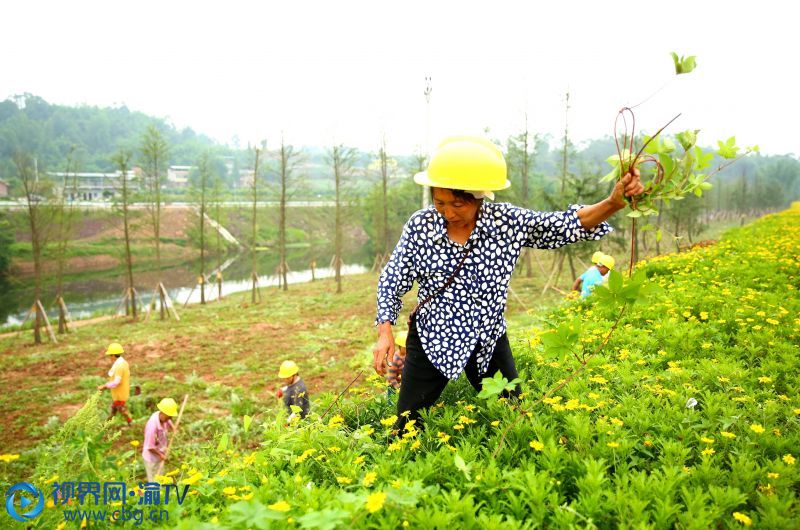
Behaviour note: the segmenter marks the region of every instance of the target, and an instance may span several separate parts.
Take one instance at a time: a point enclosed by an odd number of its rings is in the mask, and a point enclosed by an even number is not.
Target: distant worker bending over
[[[593,290],[595,285],[598,285],[606,281],[609,273],[615,267],[615,259],[611,256],[601,252],[597,252],[592,256],[592,260],[595,265],[591,267],[578,278],[575,281],[572,287],[572,291],[580,291],[580,296],[584,298],[588,297]]]

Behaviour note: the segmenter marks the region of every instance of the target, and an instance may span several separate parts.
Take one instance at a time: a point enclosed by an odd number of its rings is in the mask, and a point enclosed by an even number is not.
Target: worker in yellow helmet
[[[284,386],[279,389],[277,393],[277,397],[282,398],[289,412],[288,422],[293,422],[295,417],[305,418],[309,412],[310,406],[308,391],[305,383],[299,375],[299,367],[294,361],[286,360],[280,366],[278,377],[283,380]]]
[[[402,297],[417,281],[419,288],[419,303],[409,319],[405,363],[399,397],[396,429],[403,429],[407,420],[419,418],[419,410],[433,406],[448,383],[464,372],[474,388],[482,389],[481,381],[499,371],[510,381],[518,376],[507,336],[504,314],[511,275],[524,248],[552,249],[583,240],[598,240],[612,230],[605,220],[628,205],[624,197],[644,192],[637,169],[620,179],[607,199],[589,206],[571,205],[565,211],[541,212],[493,201],[495,193],[510,187],[504,155],[494,143],[482,137],[460,136],[445,139],[433,153],[427,169],[414,177],[415,183],[430,187],[433,206],[414,213],[406,224],[399,240],[379,279],[377,294],[377,316],[378,338],[374,351],[373,368],[382,375],[386,372],[395,343],[392,328],[396,323],[402,304]]]
[[[595,285],[599,285],[607,280],[609,271],[614,269],[615,261],[612,256],[597,251],[592,257],[595,265],[586,270],[581,276],[576,279],[571,290],[580,292],[581,297],[585,298],[590,295]]]
[[[120,343],[111,343],[106,350],[105,355],[115,359],[108,373],[109,381],[97,387],[98,390],[102,391],[107,389],[111,391],[112,403],[108,419],[111,420],[118,412],[125,419],[128,427],[130,427],[132,422],[132,418],[126,406],[126,402],[130,399],[130,370],[128,362],[123,357],[124,350]]]
[[[167,449],[168,445],[167,432],[175,430],[175,426],[171,420],[178,415],[178,406],[173,398],[163,398],[157,405],[157,410],[150,417],[145,425],[144,436],[144,441],[142,445],[142,456],[148,481],[153,481],[158,473],[167,457]]]

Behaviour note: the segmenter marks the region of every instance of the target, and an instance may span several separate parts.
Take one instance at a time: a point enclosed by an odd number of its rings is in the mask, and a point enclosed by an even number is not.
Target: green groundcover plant
[[[192,445],[190,421],[161,481],[190,487],[183,505],[169,507],[169,521],[142,523],[152,528],[291,528],[314,529],[357,528],[739,528],[797,529],[800,525],[800,431],[800,353],[800,203],[790,209],[728,233],[717,245],[653,259],[638,266],[638,276],[614,279],[605,290],[584,300],[568,301],[546,316],[510,322],[509,332],[521,375],[520,381],[488,380],[480,396],[463,379],[449,386],[441,402],[425,415],[423,425],[410,422],[404,432],[392,433],[394,410],[379,379],[361,379],[334,402],[334,396],[320,396],[310,417],[287,426],[285,413],[271,418],[236,415],[220,420],[212,442]],[[133,487],[142,476],[138,447],[114,451],[95,398],[42,448],[34,482],[46,492],[57,479],[122,481]],[[42,516],[31,522],[34,528],[54,528],[63,522],[63,508],[48,503]],[[520,400],[498,398],[503,389],[520,384]],[[634,302],[600,351],[619,314],[618,307]]]

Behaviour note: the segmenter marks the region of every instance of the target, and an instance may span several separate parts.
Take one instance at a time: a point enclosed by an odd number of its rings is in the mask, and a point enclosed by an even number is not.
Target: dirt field
[[[255,403],[266,412],[281,405],[273,395],[279,383],[276,377],[278,367],[283,360],[290,358],[298,362],[312,398],[319,393],[344,389],[362,367],[368,366],[375,335],[373,323],[375,305],[374,296],[377,274],[345,277],[345,293],[336,296],[333,280],[291,286],[287,294],[275,288],[263,289],[263,302],[256,305],[249,304],[250,293],[231,296],[222,302],[179,309],[181,322],[152,320],[134,323],[121,319],[106,320],[77,328],[57,344],[32,345],[32,332],[0,339],[0,361],[4,368],[0,373],[0,415],[3,419],[0,441],[5,452],[22,452],[47,434],[43,427],[53,415],[63,421],[76,411],[104,380],[111,362],[102,354],[108,343],[118,340],[126,349],[125,358],[130,362],[133,384],[142,386],[142,396],[131,398],[135,410],[144,410],[144,399],[189,394],[193,419],[229,414],[231,390]],[[515,280],[515,293],[524,300],[541,302],[538,280]],[[511,297],[509,313],[524,311],[517,300]],[[139,416],[136,425],[145,419]]]

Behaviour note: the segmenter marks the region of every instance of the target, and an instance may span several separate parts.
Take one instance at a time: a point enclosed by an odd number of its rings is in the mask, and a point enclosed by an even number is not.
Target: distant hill
[[[209,149],[218,155],[229,155],[232,150],[189,128],[179,130],[164,120],[124,107],[68,106],[49,103],[40,97],[28,93],[0,102],[0,178],[7,178],[15,174],[11,156],[15,150],[20,149],[36,157],[41,171],[62,171],[67,155],[74,146],[80,171],[112,171],[111,156],[120,148],[131,149],[135,154],[143,132],[151,124],[160,130],[170,146],[170,164],[181,165],[190,165],[195,163],[200,153]]]

